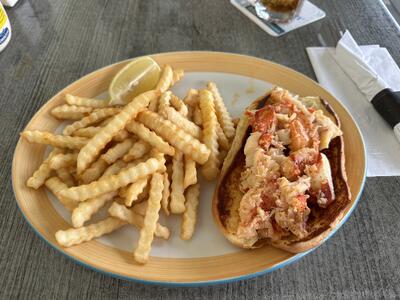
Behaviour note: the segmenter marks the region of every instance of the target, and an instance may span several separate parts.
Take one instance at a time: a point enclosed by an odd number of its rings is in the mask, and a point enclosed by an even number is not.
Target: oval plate
[[[41,163],[46,147],[42,145],[30,144],[20,138],[15,151],[12,170],[13,187],[18,205],[27,221],[33,228],[48,244],[77,262],[92,269],[120,278],[148,283],[174,285],[205,285],[249,278],[275,270],[296,260],[308,253],[292,254],[269,246],[254,250],[243,250],[234,248],[223,239],[211,217],[211,198],[209,192],[202,194],[200,215],[194,238],[186,244],[177,244],[172,240],[172,245],[181,245],[179,253],[174,253],[173,247],[163,252],[168,242],[161,245],[155,245],[149,263],[143,266],[135,263],[131,252],[113,240],[95,240],[69,248],[62,248],[57,244],[54,236],[56,231],[70,226],[44,189],[34,190],[26,187],[25,182]],[[347,110],[329,93],[314,81],[299,73],[283,66],[265,60],[242,55],[213,52],[175,52],[151,55],[160,65],[169,64],[176,68],[184,69],[191,84],[196,81],[196,76],[200,76],[196,83],[204,85],[205,80],[216,80],[225,99],[228,108],[234,116],[238,116],[245,106],[266,90],[260,90],[260,82],[266,86],[279,85],[299,95],[311,95],[320,96],[331,104],[341,120],[345,144],[346,165],[352,203],[336,230],[344,223],[357,203],[364,183],[366,166],[365,149],[360,131]],[[58,93],[39,110],[25,128],[29,130],[40,130],[54,132],[61,123],[50,116],[51,109],[63,103],[65,94],[69,93],[85,97],[95,97],[105,92],[113,77],[129,61],[123,61],[98,70],[76,81]],[[208,254],[198,255],[195,244],[202,244],[204,249],[208,249]],[[177,90],[187,89],[186,76],[183,82],[178,84]],[[248,88],[233,91],[241,86]],[[174,236],[180,235],[174,230]]]

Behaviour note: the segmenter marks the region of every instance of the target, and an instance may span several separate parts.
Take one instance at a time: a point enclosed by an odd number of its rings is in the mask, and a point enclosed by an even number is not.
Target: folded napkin
[[[368,102],[375,91],[378,91],[378,87],[388,86],[395,90],[400,90],[400,70],[387,50],[377,45],[359,46],[350,45],[355,41],[344,40],[344,43],[339,43],[337,48],[323,47],[311,47],[307,48],[307,52],[319,83],[329,91],[344,105],[354,118],[362,133],[366,146],[368,164],[367,169],[367,176],[396,176],[400,175],[400,144],[394,135],[393,130],[378,113],[374,108],[372,104]],[[348,59],[349,57],[343,49],[353,51],[362,51],[357,55],[363,59],[359,64],[363,66],[367,65],[372,71],[376,73],[376,82],[370,85],[372,89],[363,89],[363,94],[350,76],[357,76],[357,74],[352,74],[350,70],[345,71],[338,62],[336,55],[342,55]],[[367,85],[368,80],[364,81]]]

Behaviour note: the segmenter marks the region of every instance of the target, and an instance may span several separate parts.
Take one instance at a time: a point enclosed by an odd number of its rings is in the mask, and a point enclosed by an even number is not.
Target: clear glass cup
[[[257,0],[254,5],[258,16],[263,19],[274,22],[279,23],[285,23],[291,21],[295,15],[299,12],[303,4],[304,0]]]

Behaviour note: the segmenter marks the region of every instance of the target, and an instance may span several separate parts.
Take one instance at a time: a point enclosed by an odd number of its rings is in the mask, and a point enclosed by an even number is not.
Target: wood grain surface
[[[87,73],[114,62],[144,54],[178,50],[214,50],[248,54],[271,60],[293,68],[313,78],[313,72],[305,51],[305,46],[318,46],[317,32],[327,34],[347,27],[361,44],[380,44],[388,49],[396,61],[400,61],[400,31],[378,0],[360,0],[312,1],[326,10],[327,16],[324,20],[298,30],[278,39],[270,37],[249,21],[226,1],[151,0],[143,1],[112,1],[101,0],[71,1],[21,0],[16,7],[7,11],[13,25],[13,35],[10,45],[0,55],[0,145],[1,161],[0,170],[2,191],[0,201],[0,298],[44,298],[75,298],[200,299],[292,299],[328,298],[343,299],[399,298],[400,294],[400,220],[400,177],[380,178],[369,178],[357,209],[350,219],[334,237],[310,255],[290,266],[272,273],[250,280],[210,287],[185,288],[154,287],[112,278],[81,267],[53,250],[34,233],[18,211],[11,186],[11,160],[19,133],[38,109],[59,90]]]

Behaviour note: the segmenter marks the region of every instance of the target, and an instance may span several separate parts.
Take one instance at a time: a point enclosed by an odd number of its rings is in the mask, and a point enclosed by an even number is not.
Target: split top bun
[[[320,244],[340,221],[351,202],[345,169],[344,145],[339,120],[330,105],[317,97],[308,97],[300,98],[281,88],[277,87],[255,101],[246,109],[239,122],[231,148],[224,162],[213,198],[213,215],[221,231],[230,242],[242,248],[257,248],[267,244],[295,253],[306,251]]]

